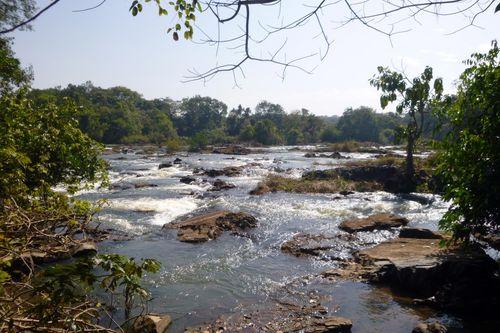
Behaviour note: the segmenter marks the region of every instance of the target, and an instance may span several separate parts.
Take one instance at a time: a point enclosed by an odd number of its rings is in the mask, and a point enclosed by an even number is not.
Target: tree
[[[10,47],[10,41],[6,39],[0,38],[0,94],[3,95],[13,90],[29,84],[32,78],[31,70],[22,68],[18,59],[14,57],[14,55]]]
[[[220,128],[223,126],[223,121],[227,114],[227,105],[222,102],[212,98],[208,97],[195,96],[195,97],[183,99],[180,107],[180,111],[177,120],[179,134],[183,136],[192,136],[199,132],[209,130]]]
[[[341,133],[340,132],[335,125],[328,125],[321,133],[321,141],[323,142],[327,142],[331,143],[336,142],[340,140]]]
[[[271,120],[277,128],[281,131],[284,129],[284,121],[286,114],[282,106],[281,105],[272,103],[264,100],[264,101],[259,102],[255,108],[255,116],[257,120]]]
[[[243,127],[249,120],[251,112],[250,108],[243,108],[240,104],[236,109],[232,109],[229,114],[226,120],[226,127],[228,134],[232,136],[236,136],[242,131]]]
[[[19,28],[22,29],[29,29],[30,27],[29,23],[34,19],[36,19],[35,14],[36,5],[34,0],[4,0],[0,2],[0,32],[6,33],[13,31]]]
[[[286,139],[286,143],[289,145],[294,145],[301,144],[304,142],[304,138],[302,133],[299,129],[295,128],[294,128],[287,132]]]
[[[264,119],[266,120],[261,120],[256,124],[255,129],[255,140],[265,145],[273,145],[278,144],[284,142],[276,127],[272,121],[268,119]]]
[[[248,125],[244,126],[240,134],[239,138],[243,141],[250,141],[254,140],[256,133],[254,126],[250,125],[252,124],[246,124]]]
[[[471,234],[488,234],[499,230],[500,220],[500,102],[500,51],[495,40],[489,52],[484,54],[476,53],[464,63],[469,66],[460,76],[457,94],[448,107],[444,107],[444,112],[451,123],[450,130],[443,143],[443,151],[439,159],[438,173],[443,179],[445,185],[444,198],[451,201],[451,206],[444,216],[440,223],[441,228],[454,231],[455,238],[468,240]]]
[[[362,106],[356,109],[348,108],[338,120],[337,127],[341,133],[341,140],[353,140],[369,142],[377,142],[379,139],[379,132],[374,109]]]
[[[442,79],[438,78],[433,81],[433,71],[431,67],[426,67],[423,73],[419,76],[411,80],[402,74],[383,67],[378,67],[378,75],[376,75],[370,80],[370,84],[382,92],[380,99],[381,108],[385,108],[390,103],[399,101],[396,110],[399,114],[407,114],[409,121],[402,133],[407,142],[406,153],[406,175],[410,180],[414,180],[415,169],[413,157],[416,144],[422,133],[425,115],[431,112],[433,104],[440,100],[443,89]]]

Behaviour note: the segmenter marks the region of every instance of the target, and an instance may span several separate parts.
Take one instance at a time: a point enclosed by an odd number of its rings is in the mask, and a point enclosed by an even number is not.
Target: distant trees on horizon
[[[230,110],[225,103],[210,97],[195,96],[177,101],[167,98],[147,100],[138,93],[124,87],[101,88],[94,86],[90,81],[80,85],[71,84],[64,88],[34,89],[30,92],[30,97],[39,104],[49,101],[60,103],[69,98],[78,105],[80,128],[95,140],[107,144],[132,143],[149,143],[162,144],[169,141],[184,138],[196,146],[230,143],[252,143],[266,145],[286,144],[291,145],[353,140],[389,144],[397,143],[399,129],[407,123],[407,119],[393,112],[378,113],[372,108],[365,106],[346,109],[342,116],[316,116],[305,108],[287,113],[281,105],[262,100],[254,109],[240,105]],[[424,130],[424,138],[435,137],[434,131],[437,127],[437,118],[429,117]]]

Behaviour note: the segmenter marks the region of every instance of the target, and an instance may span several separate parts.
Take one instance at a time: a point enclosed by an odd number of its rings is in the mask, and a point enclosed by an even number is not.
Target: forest
[[[326,117],[317,116],[305,108],[287,113],[281,105],[265,101],[258,103],[254,109],[240,105],[236,108],[228,110],[228,106],[221,101],[208,97],[196,96],[178,101],[169,98],[146,100],[138,93],[124,87],[102,88],[93,86],[90,81],[82,85],[70,85],[65,88],[42,89],[31,89],[29,96],[34,102],[41,105],[50,102],[60,105],[70,98],[78,107],[78,116],[80,129],[96,141],[106,144],[148,143],[178,145],[184,142],[193,147],[208,145],[217,145],[235,143],[270,145],[298,145],[324,142],[329,143],[348,141],[372,142],[386,145],[399,143],[402,139],[400,133],[403,125],[407,123],[407,115],[400,115],[395,112],[376,112],[374,108],[363,106],[356,108],[347,108],[341,116]],[[442,138],[446,132],[446,124],[437,114],[429,112],[424,124],[423,137],[429,140]]]

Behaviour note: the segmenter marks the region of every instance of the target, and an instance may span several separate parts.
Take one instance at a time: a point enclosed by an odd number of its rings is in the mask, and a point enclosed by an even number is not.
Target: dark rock
[[[412,331],[412,333],[446,333],[447,331],[446,327],[441,324],[437,322],[433,322],[435,323],[421,323],[416,326]]]
[[[141,188],[154,187],[158,187],[158,185],[156,184],[144,182],[137,182],[139,183],[134,183],[134,187],[137,189]]]
[[[178,233],[177,236],[180,241],[195,243],[203,242],[217,238],[225,231],[230,231],[237,232],[256,227],[258,221],[252,216],[243,212],[236,213],[225,211],[218,211],[195,217],[189,219],[164,225],[164,228],[178,229]]]
[[[133,183],[127,182],[119,182],[111,184],[110,183],[109,189],[112,190],[124,190],[131,189],[135,188],[135,185]]]
[[[271,190],[267,185],[263,183],[259,183],[256,188],[252,189],[249,193],[251,195],[262,195],[270,192]]]
[[[90,256],[95,255],[97,252],[97,246],[94,242],[88,241],[90,242],[85,242],[78,245],[73,251],[73,257]]]
[[[400,239],[401,238],[407,238],[428,239],[444,239],[443,235],[437,232],[432,231],[428,229],[420,228],[402,228],[399,234]]]
[[[142,315],[136,318],[134,321],[131,329],[131,333],[166,333],[168,329],[172,322],[171,316],[165,315],[154,315],[151,314],[147,315]]]
[[[168,168],[173,166],[174,165],[170,162],[162,162],[164,163],[160,163],[159,168],[160,169]]]
[[[189,176],[184,176],[180,178],[180,182],[186,184],[190,184],[196,181],[197,180],[193,177]]]
[[[173,164],[181,164],[182,163],[182,159],[178,158],[176,158],[173,162]]]
[[[301,234],[294,235],[292,239],[283,243],[280,249],[284,252],[298,257],[305,256],[309,256],[320,257],[331,260],[338,260],[333,250],[338,249],[338,239],[334,237],[330,237],[323,235],[315,235],[300,233]]]
[[[319,158],[317,157],[324,158],[343,159],[349,159],[349,157],[343,155],[338,152],[334,152],[330,154],[325,154],[307,153],[304,156],[304,157],[309,158]]]
[[[407,225],[409,221],[405,218],[392,214],[381,213],[372,215],[366,218],[357,219],[353,219],[344,221],[339,225],[339,229],[352,233],[361,231],[384,230],[403,226]]]
[[[231,189],[236,187],[234,184],[228,183],[220,179],[216,179],[209,191],[218,191]]]
[[[343,190],[345,191],[341,191],[338,193],[344,196],[346,196],[356,193],[352,191],[347,191]]]
[[[216,154],[220,154],[239,155],[246,155],[251,153],[251,150],[247,148],[240,146],[232,145],[234,146],[222,147],[214,148],[212,152],[212,153]]]
[[[213,178],[223,176],[232,177],[240,175],[244,167],[242,166],[229,166],[231,167],[226,167],[222,169],[214,169],[204,170],[203,174]]]
[[[417,202],[421,204],[422,205],[429,205],[435,201],[435,199],[433,198],[428,198],[424,196],[412,193],[401,193],[397,196],[405,200],[408,200]]]
[[[325,157],[327,157],[337,159],[349,159],[349,157],[343,155],[338,152],[333,152],[333,153]]]

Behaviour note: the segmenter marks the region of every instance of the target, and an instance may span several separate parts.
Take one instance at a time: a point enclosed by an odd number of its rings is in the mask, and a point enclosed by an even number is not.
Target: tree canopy
[[[440,159],[439,173],[445,185],[444,198],[451,201],[452,205],[441,222],[441,227],[453,231],[457,238],[468,239],[470,235],[498,232],[500,219],[500,101],[500,52],[496,40],[488,53],[474,53],[470,59],[465,62],[468,67],[460,76],[457,94],[443,109],[450,122],[450,130],[442,145],[443,150]]]

